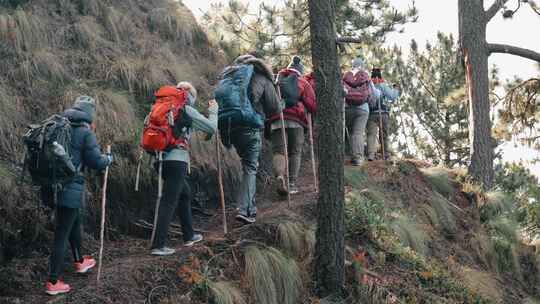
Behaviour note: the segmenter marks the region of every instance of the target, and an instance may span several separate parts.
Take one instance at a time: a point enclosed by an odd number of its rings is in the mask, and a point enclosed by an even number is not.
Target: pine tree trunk
[[[461,47],[465,62],[467,83],[469,88],[469,122],[471,162],[469,169],[470,175],[487,189],[492,186],[494,173],[493,168],[494,151],[491,130],[492,125],[490,117],[489,84],[488,61],[489,54],[488,45],[486,41],[486,33],[487,19],[483,5],[483,0],[459,0],[459,26]]]
[[[339,60],[338,62],[335,28],[335,0],[310,0],[309,4],[312,56],[316,82],[316,92],[318,104],[317,129],[317,145],[320,161],[319,165],[320,189],[318,204],[318,223],[316,235],[316,242],[314,266],[314,275],[317,293],[322,297],[341,294],[344,281],[344,171],[343,166],[344,156],[343,119],[342,115],[343,99],[340,83]]]

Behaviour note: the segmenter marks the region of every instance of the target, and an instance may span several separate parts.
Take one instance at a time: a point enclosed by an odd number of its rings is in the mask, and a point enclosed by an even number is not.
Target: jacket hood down
[[[235,59],[234,63],[237,64],[249,64],[254,66],[255,72],[264,76],[273,82],[274,80],[273,73],[270,67],[261,59],[255,57],[251,55],[242,55]]]

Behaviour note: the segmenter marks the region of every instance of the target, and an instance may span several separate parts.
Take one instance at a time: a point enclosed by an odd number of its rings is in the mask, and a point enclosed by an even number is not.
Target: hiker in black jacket
[[[101,154],[94,132],[91,128],[95,112],[95,102],[93,98],[86,96],[80,96],[76,100],[72,108],[64,112],[64,116],[71,122],[72,128],[70,148],[73,165],[81,170],[74,180],[64,186],[57,194],[56,219],[54,243],[50,260],[50,272],[49,279],[46,283],[46,293],[52,295],[69,292],[71,287],[60,279],[63,272],[65,250],[69,241],[73,255],[75,272],[80,273],[85,273],[96,265],[95,260],[88,256],[81,256],[81,222],[80,211],[84,189],[84,178],[82,174],[83,168],[88,168],[96,170],[103,170],[112,163],[112,154]]]

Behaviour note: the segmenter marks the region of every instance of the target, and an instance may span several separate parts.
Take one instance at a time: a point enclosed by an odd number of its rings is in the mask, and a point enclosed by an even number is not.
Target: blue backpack
[[[248,96],[248,88],[255,69],[252,65],[236,65],[227,68],[223,73],[222,78],[214,92],[215,98],[219,106],[218,121],[218,125],[224,142],[229,142],[228,136],[232,128],[241,127],[245,127],[257,129],[261,129],[265,126],[261,115],[254,110]]]

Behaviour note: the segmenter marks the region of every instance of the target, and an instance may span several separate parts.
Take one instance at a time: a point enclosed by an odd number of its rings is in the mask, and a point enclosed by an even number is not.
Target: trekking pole
[[[142,160],[144,151],[141,148],[138,162],[136,174],[135,191],[136,192],[140,191],[139,190],[140,178],[140,173]]]
[[[287,139],[285,127],[285,121],[284,119],[283,108],[280,113],[281,126],[282,132],[282,136],[284,147],[284,154],[286,166],[286,173],[287,193],[287,197],[288,207],[290,208],[291,201],[290,196],[290,182],[289,171],[288,150]],[[275,83],[278,96],[279,100],[282,101],[282,99],[279,84],[279,74],[277,74]]]
[[[315,190],[317,194],[319,191],[318,181],[317,174],[315,158],[314,147],[313,126],[311,113],[308,113],[307,115],[309,134],[310,144],[311,160],[313,173]]]
[[[154,215],[153,227],[150,242],[150,248],[153,244],[153,243],[155,236],[159,210],[161,200],[163,189],[163,184],[162,175],[163,167],[162,152],[158,152],[158,163],[159,161],[158,168],[158,193],[156,201],[156,205]]]
[[[281,123],[282,135],[284,146],[284,153],[286,168],[286,175],[287,191],[287,195],[288,207],[290,208],[291,199],[290,198],[290,183],[289,170],[288,149],[287,139],[285,127],[285,123],[283,111],[281,111],[280,116]]]
[[[385,161],[385,145],[384,140],[383,121],[382,115],[381,102],[379,97],[378,101],[379,117],[379,134],[381,147],[382,157],[383,161]]]
[[[224,191],[222,174],[221,159],[221,154],[220,141],[219,134],[220,133],[216,132],[215,140],[216,142],[217,164],[219,192],[220,198],[220,202],[222,210],[223,224],[223,228],[225,236],[228,232],[227,230],[226,213],[225,204]]]
[[[109,165],[105,169],[103,185],[102,190],[101,222],[100,233],[100,245],[98,263],[97,281],[97,285],[99,286],[101,273],[104,244],[105,217],[106,215],[106,201],[107,185],[109,170]],[[108,145],[106,150],[108,155],[111,153],[111,145]]]

